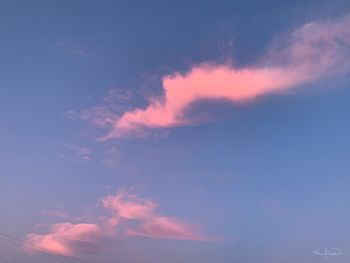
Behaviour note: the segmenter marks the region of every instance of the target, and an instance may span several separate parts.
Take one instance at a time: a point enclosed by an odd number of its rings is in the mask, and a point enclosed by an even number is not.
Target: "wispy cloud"
[[[111,195],[106,197],[102,199],[102,205],[116,217],[123,219],[128,219],[126,220],[133,219],[142,220],[151,217],[155,212],[155,210],[159,205],[150,200],[141,198],[134,194],[130,194],[128,190],[121,190],[115,195]]]
[[[50,226],[49,233],[45,234],[31,234],[27,235],[24,244],[24,248],[29,251],[39,251],[52,254],[64,256],[71,256],[84,253],[95,253],[99,247],[104,234],[98,225],[92,224],[86,224],[58,223]]]
[[[138,108],[126,111],[120,116],[106,115],[105,119],[101,116],[110,126],[113,121],[111,131],[102,139],[106,140],[137,133],[149,129],[188,125],[193,123],[186,114],[186,110],[193,103],[199,100],[226,100],[234,102],[249,101],[265,94],[281,92],[312,83],[322,78],[330,76],[337,72],[349,69],[349,64],[350,20],[348,16],[336,21],[320,22],[311,22],[292,32],[290,36],[279,44],[272,46],[264,57],[259,59],[260,63],[252,67],[237,68],[230,64],[217,64],[209,62],[193,66],[191,70],[184,74],[175,72],[162,78],[163,95],[152,100],[146,108]]]
[[[104,155],[105,155],[103,159],[102,158],[102,163],[109,167],[116,167],[118,164],[120,160],[120,156],[121,156],[120,152],[117,148],[112,146],[112,147],[109,148],[105,150]]]
[[[68,40],[61,41],[57,42],[57,46],[70,52],[76,55],[89,58],[93,58],[94,56],[94,54],[92,52],[90,47],[85,43],[88,39],[89,38],[84,38],[84,40],[79,42],[78,41]]]
[[[101,215],[96,217],[95,223],[82,223],[62,222],[50,225],[47,233],[41,234],[31,233],[26,236],[24,244],[24,248],[30,251],[38,251],[61,256],[73,256],[86,253],[96,253],[101,247],[104,241],[111,237],[134,236],[162,239],[191,240],[196,241],[215,241],[219,239],[202,234],[198,226],[173,217],[168,217],[160,214],[156,211],[159,205],[150,199],[142,198],[124,189],[119,191],[114,195],[110,195],[103,198],[100,202],[103,208],[110,212],[108,216]],[[72,221],[65,212],[48,211],[43,214],[58,216],[59,218]]]
[[[75,156],[82,160],[88,161],[91,160],[93,151],[92,150],[91,148],[87,147],[80,146],[73,144],[62,144],[63,147],[73,152]],[[64,157],[65,155],[66,154],[61,155]]]
[[[141,198],[124,190],[121,190],[116,195],[107,197],[102,200],[103,206],[111,212],[112,216],[109,221],[112,225],[117,223],[125,223],[132,220],[134,222],[133,226],[128,226],[126,230],[126,234],[132,236],[141,236],[153,238],[168,239],[207,241],[214,240],[215,238],[203,235],[196,228],[196,226],[175,218],[163,216],[157,213],[158,204],[148,199]]]
[[[40,211],[40,214],[44,216],[61,219],[61,220],[65,220],[73,222],[79,222],[84,220],[84,217],[80,216],[80,217],[73,216],[70,214],[62,210],[44,210]]]
[[[204,235],[195,230],[197,227],[186,222],[179,220],[175,218],[161,216],[157,215],[146,219],[147,220],[142,220],[140,224],[135,227],[127,229],[127,235],[134,236],[140,236],[152,238],[165,239],[190,240],[199,241],[213,241],[218,240],[218,238]]]
[[[54,217],[62,219],[69,219],[72,217],[69,214],[63,211],[55,210],[43,210],[39,213],[42,215],[47,216]]]
[[[96,106],[80,111],[68,110],[64,115],[66,118],[71,119],[75,118],[80,119],[87,122],[89,126],[99,128],[110,129],[125,111],[131,110],[130,105],[132,101],[133,97],[132,92],[128,90],[124,90],[117,88],[110,88],[107,93]]]

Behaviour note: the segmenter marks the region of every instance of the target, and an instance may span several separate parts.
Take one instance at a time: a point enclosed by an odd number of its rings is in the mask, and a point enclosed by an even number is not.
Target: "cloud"
[[[69,219],[72,217],[69,214],[63,211],[53,210],[44,210],[40,212],[43,215],[52,217],[56,217],[62,219]]]
[[[61,210],[43,210],[39,212],[41,215],[54,218],[58,218],[62,220],[68,220],[66,221],[76,222],[83,221],[84,219],[84,217],[77,217],[73,216],[66,212]]]
[[[336,72],[349,70],[349,66],[350,24],[350,17],[348,16],[336,21],[308,23],[293,32],[288,38],[273,45],[258,65],[244,68],[237,68],[230,64],[221,65],[208,62],[193,66],[186,74],[176,73],[162,77],[162,86],[163,92],[162,96],[155,98],[144,108],[138,108],[126,111],[113,122],[110,133],[102,139],[106,140],[121,137],[134,133],[138,133],[148,129],[171,127],[192,124],[191,120],[186,117],[186,109],[193,103],[200,100],[226,100],[234,102],[249,101],[265,94],[281,92],[311,83],[325,77],[331,76]],[[107,115],[106,120],[113,121],[112,117]]]
[[[30,251],[38,251],[61,256],[71,256],[83,253],[94,253],[98,250],[100,241],[103,235],[101,228],[94,224],[83,224],[61,223],[51,225],[49,233],[45,234],[27,234],[24,244],[24,248]]]
[[[130,194],[127,190],[121,190],[115,195],[105,197],[102,201],[103,207],[110,211],[113,215],[122,219],[136,219],[140,220],[148,218],[153,215],[155,210],[158,206],[157,204],[150,200],[140,198],[134,194]]]
[[[74,116],[78,115],[79,118],[87,122],[90,126],[99,128],[103,128],[112,126],[118,119],[121,114],[126,111],[131,109],[129,105],[133,98],[133,93],[129,90],[124,90],[116,88],[110,88],[107,93],[102,99],[100,103],[96,106],[82,111],[74,115]],[[71,114],[69,111],[64,114],[69,118]]]
[[[73,256],[88,253],[96,253],[103,246],[103,242],[109,238],[132,236],[146,237],[151,238],[202,241],[215,241],[219,239],[209,236],[203,235],[197,226],[176,218],[164,216],[156,212],[159,205],[153,201],[136,195],[124,189],[119,191],[114,195],[110,195],[102,198],[101,203],[103,208],[110,213],[108,216],[98,215],[95,223],[76,223],[66,222],[49,225],[49,229],[47,233],[41,234],[31,233],[26,236],[23,246],[27,251],[36,252],[42,252],[62,256]],[[68,221],[69,219],[67,214],[63,212],[49,211],[45,211],[44,214],[57,216]]]
[[[152,238],[165,239],[187,240],[202,241],[213,241],[217,239],[213,237],[207,237],[194,231],[195,227],[187,223],[174,218],[167,217],[161,216],[155,216],[143,221],[136,227],[127,229],[127,235],[134,236],[140,236]]]
[[[120,155],[121,157],[120,151],[115,147],[113,146],[105,150],[104,155],[106,156],[102,159],[102,163],[112,168],[117,166],[120,160]]]
[[[63,117],[69,120],[74,120],[78,119],[78,113],[74,110],[69,110],[65,112],[62,114],[62,118]]]
[[[95,127],[102,128],[106,126],[110,126],[118,120],[117,116],[115,114],[112,110],[105,106],[96,106],[88,110],[83,111],[80,115],[81,119],[86,121],[91,125]]]
[[[178,219],[170,217],[166,217],[157,213],[158,204],[150,200],[141,198],[125,190],[121,190],[115,195],[109,196],[103,199],[102,202],[103,206],[112,213],[113,217],[108,221],[113,225],[125,222],[133,221],[132,227],[128,226],[126,232],[127,235],[134,236],[140,236],[153,238],[166,239],[193,240],[198,241],[210,241],[215,239],[203,235],[197,231],[196,227],[190,224]]]
[[[83,57],[90,58],[90,59],[94,57],[93,52],[92,54],[91,50],[88,45],[83,43],[79,43],[75,41],[69,40],[63,40],[65,41],[61,41],[57,42],[57,46],[66,50],[76,55],[82,56]],[[87,38],[86,39],[85,37],[84,42],[86,42]]]
[[[91,160],[92,156],[92,149],[88,148],[89,147],[84,147],[72,144],[63,144],[62,146],[71,151],[73,151],[76,156],[80,158],[79,159],[87,161]],[[61,155],[64,157],[65,157],[65,154]]]

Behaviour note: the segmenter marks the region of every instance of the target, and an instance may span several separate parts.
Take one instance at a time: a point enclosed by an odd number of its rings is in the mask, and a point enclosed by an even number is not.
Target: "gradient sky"
[[[335,248],[339,254],[327,257],[329,262],[350,262],[350,176],[350,122],[350,1],[344,0],[118,1],[98,0],[54,1],[4,1],[0,3],[0,240],[0,262],[30,262],[211,263],[253,262],[270,263],[304,263],[323,262],[325,258],[312,252]]]

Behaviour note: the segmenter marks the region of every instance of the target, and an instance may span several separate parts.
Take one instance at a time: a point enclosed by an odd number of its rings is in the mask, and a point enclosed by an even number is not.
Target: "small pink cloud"
[[[153,238],[168,239],[190,240],[203,241],[213,241],[214,238],[200,234],[194,226],[181,220],[174,218],[163,216],[157,213],[158,204],[150,200],[138,197],[137,195],[131,194],[127,190],[123,190],[114,195],[103,198],[102,203],[105,208],[112,213],[113,216],[107,221],[113,226],[122,223],[126,224],[129,222],[133,221],[132,227],[127,227],[126,234],[132,236],[141,236]]]
[[[45,234],[27,234],[24,244],[24,248],[30,251],[39,251],[51,254],[65,256],[72,256],[77,254],[86,253],[91,253],[96,251],[98,247],[98,242],[102,235],[102,231],[100,227],[94,224],[81,224],[61,223],[51,225],[49,233]]]
[[[152,238],[163,239],[190,240],[199,241],[213,241],[217,239],[199,234],[194,230],[195,227],[187,223],[174,218],[159,216],[155,216],[144,221],[140,223],[140,225],[134,228],[129,228],[127,231],[127,235],[134,236],[140,236]]]
[[[126,136],[127,134],[144,132],[145,129],[171,127],[192,124],[192,121],[186,118],[186,109],[193,103],[199,100],[226,100],[234,102],[249,101],[265,94],[281,92],[292,89],[301,85],[305,85],[338,72],[349,69],[349,52],[348,48],[350,44],[350,17],[346,17],[337,21],[329,22],[311,22],[292,32],[287,44],[282,47],[274,46],[265,57],[263,63],[257,66],[238,68],[228,64],[222,65],[211,63],[204,63],[193,66],[191,70],[184,74],[176,73],[164,76],[162,80],[163,93],[161,97],[154,98],[146,108],[138,108],[126,111],[114,121],[111,131],[103,140]],[[111,116],[105,119],[112,120]]]
[[[135,219],[140,220],[145,219],[150,217],[154,214],[154,210],[159,206],[157,204],[150,200],[140,198],[136,195],[132,194],[125,190],[121,190],[115,195],[105,197],[102,201],[103,206],[115,216],[122,219],[128,219],[126,220]]]

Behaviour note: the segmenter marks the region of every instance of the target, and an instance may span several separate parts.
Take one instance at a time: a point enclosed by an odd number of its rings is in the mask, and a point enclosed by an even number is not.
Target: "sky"
[[[350,257],[350,211],[348,207],[350,178],[350,122],[350,2],[346,0],[296,0],[164,1],[49,0],[15,1],[2,0],[0,7],[0,262],[31,263],[63,262],[140,263],[221,263],[244,262],[279,263],[349,262]]]

